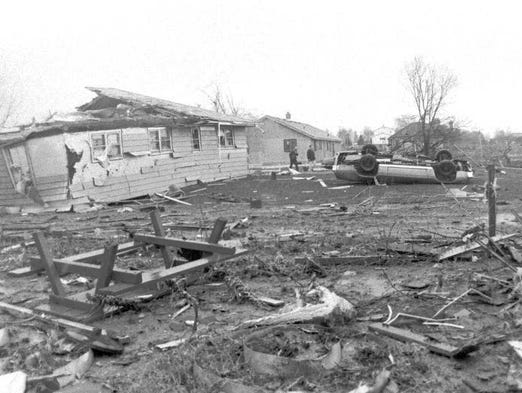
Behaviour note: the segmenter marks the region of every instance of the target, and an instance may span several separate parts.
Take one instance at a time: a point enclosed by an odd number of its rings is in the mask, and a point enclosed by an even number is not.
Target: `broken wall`
[[[191,128],[186,127],[172,129],[171,134],[172,149],[164,152],[151,152],[147,128],[129,128],[121,130],[121,157],[97,160],[92,155],[91,131],[66,134],[65,143],[77,152],[84,151],[82,157],[75,165],[75,172],[70,189],[73,201],[87,197],[99,201],[111,201],[144,195],[167,190],[169,185],[174,184],[180,187],[195,183],[197,180],[210,181],[246,175],[248,173],[246,136],[244,127],[234,127],[235,146],[229,147],[218,146],[217,125],[200,126],[201,142],[200,150],[193,148]]]
[[[52,135],[27,140],[26,143],[28,156],[31,163],[36,188],[43,201],[47,203],[61,201],[67,199],[68,185],[67,158],[64,146],[64,134]]]

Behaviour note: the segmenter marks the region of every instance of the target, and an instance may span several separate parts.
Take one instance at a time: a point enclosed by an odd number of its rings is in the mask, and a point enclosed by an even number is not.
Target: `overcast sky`
[[[458,76],[459,84],[453,93],[445,113],[467,122],[471,128],[492,132],[500,128],[522,131],[522,25],[517,2],[489,1],[306,1],[120,1],[13,1],[3,5],[0,17],[0,61],[7,70],[3,73],[16,82],[22,102],[20,121],[43,116],[50,111],[69,111],[93,97],[83,86],[115,87],[187,104],[208,106],[207,92],[217,83],[245,109],[260,115],[267,114],[283,117],[288,110],[294,120],[307,122],[334,132],[341,126],[359,130],[365,127],[394,126],[394,118],[415,110],[405,87],[403,72],[405,63],[417,56],[449,68]]]

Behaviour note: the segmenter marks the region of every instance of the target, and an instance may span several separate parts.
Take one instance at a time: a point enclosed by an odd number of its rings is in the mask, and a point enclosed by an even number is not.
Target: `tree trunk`
[[[423,155],[428,156],[430,155],[430,151],[431,133],[429,127],[427,129],[425,123],[422,123],[423,146]]]

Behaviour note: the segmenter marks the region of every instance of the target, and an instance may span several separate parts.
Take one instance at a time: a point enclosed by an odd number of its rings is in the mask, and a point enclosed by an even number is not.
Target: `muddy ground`
[[[98,355],[83,380],[67,388],[73,391],[165,392],[245,391],[224,387],[210,389],[201,374],[194,375],[194,367],[251,387],[256,386],[266,391],[349,392],[362,382],[372,384],[377,374],[385,367],[392,372],[387,392],[491,392],[516,391],[516,376],[522,365],[507,340],[522,340],[522,311],[516,297],[491,287],[490,294],[499,300],[489,304],[467,295],[445,310],[440,316],[457,318],[453,323],[462,327],[423,325],[417,321],[401,320],[395,325],[456,346],[471,342],[478,343],[478,349],[459,360],[433,353],[421,345],[403,342],[369,331],[369,324],[387,319],[389,310],[430,317],[444,305],[470,287],[479,273],[510,281],[513,275],[502,263],[481,252],[474,253],[472,257],[437,263],[437,256],[395,252],[393,245],[423,236],[429,242],[416,245],[436,253],[454,245],[464,230],[487,221],[487,204],[479,198],[452,198],[441,185],[354,186],[343,189],[329,189],[344,184],[327,172],[313,172],[314,177],[324,179],[326,188],[303,172],[303,178],[257,176],[210,185],[198,185],[185,189],[191,206],[161,203],[163,223],[171,224],[211,225],[216,218],[223,217],[230,222],[249,218],[226,235],[241,242],[250,254],[214,266],[198,275],[198,279],[187,291],[199,301],[198,329],[195,334],[187,322],[195,319],[192,308],[173,319],[182,302],[182,297],[176,293],[143,305],[141,309],[124,312],[93,324],[131,337],[121,356]],[[313,336],[299,341],[267,333],[266,351],[295,358],[306,354],[312,340],[317,355],[326,354],[336,341],[342,345],[342,362],[328,371],[311,373],[300,379],[263,376],[253,372],[243,360],[243,339],[259,329],[236,329],[242,321],[278,312],[247,301],[239,302],[224,281],[225,277],[239,278],[254,294],[282,300],[289,306],[295,303],[295,288],[307,288],[312,281],[328,288],[352,303],[358,312],[355,319],[342,323],[332,323],[323,330],[303,329]],[[1,249],[30,239],[35,228],[44,231],[52,246],[53,256],[60,257],[101,248],[110,241],[126,242],[134,231],[152,232],[148,214],[135,203],[79,213],[48,213],[36,215],[2,217]],[[0,325],[11,330],[11,342],[0,349],[0,374],[23,369],[29,376],[44,375],[84,352],[85,348],[72,346],[61,352],[63,333],[34,320],[24,320],[3,312],[0,316]],[[1,253],[0,301],[31,308],[46,302],[50,287],[44,275],[19,278],[8,277],[9,270],[28,265],[28,257],[37,253],[34,246]],[[498,179],[498,232],[503,233],[520,233],[521,226],[512,211],[522,212],[522,171],[507,169]],[[117,267],[146,269],[162,266],[158,249],[149,248],[117,258]],[[375,257],[351,263],[327,262],[319,273],[295,257],[366,255]],[[174,231],[169,235],[202,240],[209,231]],[[154,345],[186,337],[182,346],[162,351]],[[93,282],[65,285],[70,293],[86,290]],[[479,169],[469,191],[484,183],[485,172]],[[251,208],[250,199],[261,199],[262,208]],[[511,242],[512,247],[522,248],[522,238]],[[27,361],[28,356],[36,353],[38,361]],[[316,208],[328,202],[332,207]],[[69,274],[64,280],[76,278]]]

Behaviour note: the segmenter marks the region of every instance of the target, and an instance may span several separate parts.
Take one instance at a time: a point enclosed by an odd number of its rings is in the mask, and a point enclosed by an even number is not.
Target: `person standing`
[[[298,172],[298,168],[297,155],[298,157],[297,147],[294,148],[294,149],[290,151],[289,155],[290,159],[290,167],[291,169],[294,164],[295,166],[295,168]]]
[[[307,156],[309,167],[308,171],[312,171],[315,164],[315,153],[313,149],[312,150],[312,145],[310,144],[308,149],[307,152]]]

